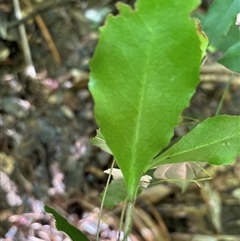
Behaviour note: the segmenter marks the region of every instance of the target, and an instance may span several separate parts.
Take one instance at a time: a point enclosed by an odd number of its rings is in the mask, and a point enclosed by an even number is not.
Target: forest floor
[[[33,63],[32,78],[25,76],[26,65],[18,31],[18,22],[14,17],[14,6],[6,0],[0,0],[0,12],[2,23],[0,34],[0,73],[1,77],[0,134],[0,240],[39,241],[56,241],[69,240],[64,234],[56,230],[52,217],[44,212],[44,204],[51,206],[88,235],[91,240],[95,240],[100,201],[99,197],[104,188],[107,176],[102,172],[110,167],[112,160],[110,155],[91,145],[90,139],[95,136],[97,127],[93,113],[93,101],[88,90],[89,70],[88,64],[94,51],[99,36],[98,27],[103,23],[105,14],[116,11],[114,5],[115,1],[46,1],[48,2],[24,0],[20,1],[24,16],[35,13],[25,24]],[[143,191],[137,201],[133,218],[134,222],[131,241],[240,241],[240,159],[233,164],[226,166],[207,166],[206,170],[213,179],[201,182],[201,187],[191,183],[184,194],[176,185],[167,182],[152,186]],[[175,129],[175,138],[179,138],[193,128],[198,122],[215,115],[217,108],[230,79],[231,83],[226,93],[220,114],[240,115],[240,75],[235,76],[215,62],[218,53],[210,54],[201,70],[201,82],[188,108],[184,110],[182,116],[186,117]],[[119,226],[122,204],[111,210],[103,209],[101,228],[101,240],[116,240],[116,234]]]

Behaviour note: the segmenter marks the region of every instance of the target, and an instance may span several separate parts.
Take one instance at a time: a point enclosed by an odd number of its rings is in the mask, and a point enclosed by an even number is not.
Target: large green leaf
[[[120,15],[116,17],[109,15],[105,25],[101,30],[100,39],[90,66],[91,71],[89,87],[95,102],[95,116],[105,140],[123,173],[126,183],[128,194],[130,200],[134,198],[134,194],[140,179],[150,160],[163,148],[168,144],[173,132],[173,128],[178,122],[178,116],[182,109],[187,106],[199,81],[199,69],[201,58],[200,44],[193,21],[188,18],[189,14],[199,4],[198,0],[185,1],[171,0],[139,0],[134,11],[128,5],[118,4]]]
[[[203,28],[209,39],[210,44],[217,48],[219,50],[224,52],[233,45],[239,41],[240,33],[238,28],[235,24],[237,15],[240,11],[240,5],[239,0],[214,0],[209,9],[204,22]]]
[[[201,161],[216,165],[220,165],[229,164],[233,162],[237,156],[240,156],[240,116],[230,116],[225,115],[221,116],[218,116],[207,119],[201,123],[190,132],[181,139],[175,144],[162,154],[156,158],[149,164],[149,168],[159,165],[173,163],[178,163],[192,161]]]
[[[89,240],[86,236],[86,235],[82,233],[79,229],[72,225],[63,217],[53,209],[45,205],[45,207],[44,207],[46,212],[51,213],[54,217],[56,222],[56,226],[59,231],[63,231],[64,232],[73,240],[71,241],[89,241]]]

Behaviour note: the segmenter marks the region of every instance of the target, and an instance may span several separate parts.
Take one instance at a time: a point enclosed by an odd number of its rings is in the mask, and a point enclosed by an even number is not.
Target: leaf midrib
[[[146,52],[148,53],[146,58],[145,59],[145,65],[143,69],[143,81],[141,87],[141,93],[138,108],[139,109],[136,120],[137,121],[136,130],[133,140],[133,147],[132,145],[133,151],[133,159],[134,161],[132,167],[133,171],[137,170],[134,168],[137,158],[137,144],[139,140],[141,125],[141,118],[143,110],[146,88],[147,83],[148,79],[148,71],[146,71],[150,62],[150,59],[152,47],[152,39],[154,38],[153,33],[146,25],[144,26],[148,29],[150,37],[146,48],[147,50]]]
[[[238,136],[240,136],[240,132],[235,135],[227,138],[220,141],[219,140],[211,143],[210,144],[208,143],[207,145],[207,143],[203,145],[197,146],[197,148],[185,150],[181,152],[182,151],[178,152],[174,153],[175,154],[169,155],[164,157],[164,155],[169,149],[161,155],[160,154],[159,158],[153,159],[153,162],[150,162],[149,167],[150,168],[160,163],[164,160],[168,158],[169,157],[175,157],[179,155],[181,155],[187,153],[188,153],[202,149],[208,146],[208,147],[224,141],[227,141]]]

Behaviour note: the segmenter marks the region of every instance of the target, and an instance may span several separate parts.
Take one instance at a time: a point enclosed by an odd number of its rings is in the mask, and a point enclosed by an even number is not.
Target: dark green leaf
[[[78,229],[74,226],[69,223],[66,219],[59,214],[53,209],[45,205],[45,207],[44,207],[46,212],[51,213],[54,217],[56,222],[56,226],[59,231],[62,231],[66,233],[72,240],[73,241],[89,241],[85,234],[84,234]]]
[[[239,29],[235,24],[237,15],[240,11],[240,7],[239,0],[214,0],[209,9],[204,22],[203,28],[209,39],[211,45],[215,46],[219,50],[224,52],[234,44],[239,41]]]
[[[225,54],[222,58],[217,61],[227,68],[235,72],[240,73],[240,41],[234,45],[227,50]]]

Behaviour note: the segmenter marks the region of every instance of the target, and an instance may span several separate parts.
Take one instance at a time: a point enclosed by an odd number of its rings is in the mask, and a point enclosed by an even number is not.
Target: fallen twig
[[[8,29],[15,27],[27,22],[29,20],[33,18],[37,15],[45,12],[50,11],[54,8],[55,8],[68,4],[72,2],[76,2],[73,0],[63,0],[55,2],[55,1],[35,9],[34,12],[31,13],[25,17],[12,22],[8,24]]]
[[[19,27],[19,31],[21,40],[21,43],[25,60],[26,65],[25,72],[26,75],[32,78],[35,78],[36,76],[36,72],[32,61],[31,54],[27,37],[25,26],[22,24],[21,24],[17,27]],[[15,15],[18,20],[20,20],[22,19],[22,15],[20,7],[19,0],[13,0],[14,9]]]
[[[49,48],[52,53],[54,59],[57,65],[59,65],[61,64],[61,60],[60,55],[56,47],[49,31],[45,23],[40,15],[39,14],[34,17],[38,25],[41,30],[45,40],[46,40],[47,43]],[[32,11],[34,11],[34,9],[30,1],[28,0],[23,0],[24,4]]]

